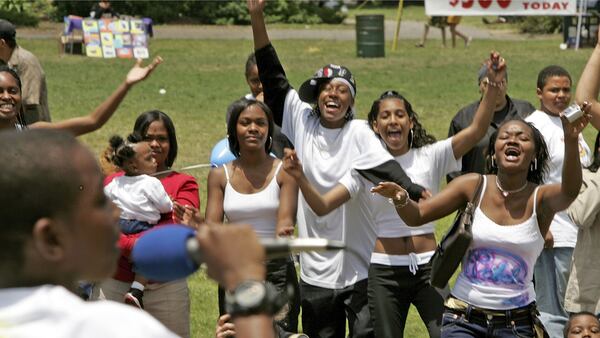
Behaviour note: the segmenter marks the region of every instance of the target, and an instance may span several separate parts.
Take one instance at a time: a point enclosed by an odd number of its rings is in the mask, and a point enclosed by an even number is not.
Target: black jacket
[[[477,173],[484,174],[485,170],[485,157],[490,137],[503,121],[518,118],[524,118],[536,110],[531,103],[523,100],[512,99],[506,95],[507,103],[504,109],[495,113],[491,123],[484,137],[466,154],[462,158],[462,168],[461,172],[453,172],[446,177],[448,182],[460,175],[473,172]],[[476,101],[458,111],[450,125],[448,133],[448,137],[453,136],[470,125],[479,106],[480,101]]]

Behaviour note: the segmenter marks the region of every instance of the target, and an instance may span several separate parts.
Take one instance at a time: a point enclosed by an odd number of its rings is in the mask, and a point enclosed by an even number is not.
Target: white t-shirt
[[[405,154],[395,158],[415,184],[423,186],[435,195],[439,192],[441,179],[447,174],[461,169],[461,159],[455,159],[452,144],[452,137],[444,140],[418,148],[412,148]],[[374,184],[364,178],[354,171],[344,176],[340,181],[347,189],[352,197],[366,198],[371,206],[378,238],[394,238],[434,233],[434,221],[417,227],[410,227],[399,217],[393,205],[389,204],[388,199],[378,194],[371,194],[370,191]]]
[[[559,117],[550,115],[538,109],[526,118],[526,121],[531,122],[542,134],[547,145],[549,154],[548,170],[545,174],[544,184],[549,184],[560,183],[562,179],[562,171],[564,159],[564,132],[562,127],[562,123]],[[577,236],[577,227],[570,219],[565,210],[555,214],[554,218],[550,226],[550,230],[554,238],[554,247],[575,247]],[[591,159],[591,152],[582,135],[580,133],[579,138],[579,153],[582,166],[589,166]]]
[[[368,169],[379,165],[393,158],[384,148],[364,120],[349,120],[342,128],[330,129],[321,126],[318,117],[311,114],[312,108],[306,103],[300,100],[295,90],[290,90],[285,98],[282,131],[294,144],[299,158],[303,165],[304,172],[308,179],[321,194],[331,190],[350,169]],[[344,241],[350,250],[301,253],[300,257],[302,281],[315,286],[332,289],[339,289],[353,284],[367,277],[369,261],[376,236],[371,212],[365,199],[352,199],[323,217],[317,216],[310,208],[300,193],[297,217],[299,237],[324,238]]]
[[[161,182],[156,178],[148,175],[126,176],[117,176],[107,185],[104,187],[104,191],[108,198],[112,200],[121,210],[121,218],[126,219],[144,221],[152,224],[156,224],[160,218],[160,213],[169,213],[172,209],[172,202],[169,196],[166,192]]]
[[[35,337],[56,338],[132,338],[139,337],[149,338],[153,337],[172,338],[178,337],[146,312],[126,305],[110,301],[85,302],[61,286],[46,285],[37,287],[0,289],[0,337],[15,338],[31,338]]]

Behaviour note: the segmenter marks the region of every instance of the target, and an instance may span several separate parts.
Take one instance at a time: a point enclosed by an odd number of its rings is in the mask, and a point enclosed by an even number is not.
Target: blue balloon
[[[212,167],[218,167],[223,165],[236,159],[235,155],[231,152],[229,148],[228,139],[224,138],[217,143],[212,149],[210,159],[210,163]]]

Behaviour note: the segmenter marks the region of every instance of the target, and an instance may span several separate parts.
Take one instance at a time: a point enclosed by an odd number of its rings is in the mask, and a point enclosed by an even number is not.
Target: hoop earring
[[[491,157],[491,167],[494,168],[496,167],[495,159],[495,155],[494,153]]]
[[[271,151],[273,140],[272,142],[272,138],[270,135],[267,142],[267,148],[265,148],[269,151]]]
[[[537,169],[537,159],[536,157],[530,166],[530,171],[536,171]]]
[[[412,127],[409,132],[408,145],[409,149],[412,148],[413,141],[414,139],[414,135]]]

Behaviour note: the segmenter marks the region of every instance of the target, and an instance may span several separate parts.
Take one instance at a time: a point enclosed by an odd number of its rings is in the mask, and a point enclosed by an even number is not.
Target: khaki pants
[[[145,287],[143,300],[144,306],[144,310],[154,317],[169,329],[181,337],[190,338],[190,302],[188,285],[185,279],[166,283],[153,283],[149,284]],[[131,283],[122,282],[114,279],[108,279],[99,284],[99,289],[93,293],[95,298],[102,299],[102,294],[105,299],[123,303],[124,296],[129,290]]]

